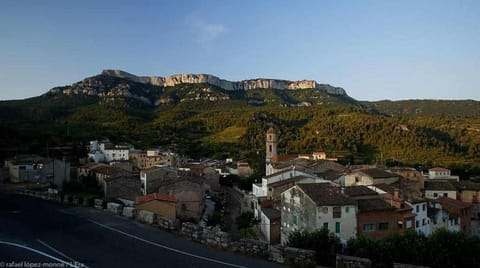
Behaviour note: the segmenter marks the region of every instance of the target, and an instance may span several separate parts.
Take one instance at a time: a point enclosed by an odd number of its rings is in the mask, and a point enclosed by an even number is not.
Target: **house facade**
[[[271,244],[276,244],[280,243],[281,238],[280,233],[281,217],[281,213],[279,210],[272,208],[262,208],[261,213],[261,222],[260,229],[266,240]]]
[[[140,171],[140,179],[142,186],[142,194],[145,195],[157,192],[160,187],[162,183],[168,180],[174,179],[178,177],[177,171],[175,169],[167,167],[155,167],[147,169]]]
[[[160,216],[168,218],[172,220],[176,220],[176,201],[175,196],[167,194],[161,193],[153,193],[143,196],[137,196],[135,203],[135,207],[136,209],[149,211],[155,213]]]
[[[343,241],[356,237],[357,233],[357,202],[341,192],[341,188],[325,183],[309,183],[307,184],[298,184],[283,192],[281,196],[281,238],[282,244],[286,243],[291,232],[296,231],[314,231],[322,228],[326,228],[335,234]]]
[[[449,181],[433,180],[429,180],[425,182],[425,197],[431,199],[436,199],[440,197],[447,197],[452,199],[456,199],[457,197],[457,191],[455,187]]]

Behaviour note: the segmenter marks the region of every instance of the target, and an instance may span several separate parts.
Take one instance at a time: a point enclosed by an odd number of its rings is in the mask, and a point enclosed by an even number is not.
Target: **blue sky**
[[[239,1],[27,1],[5,0],[0,3],[0,100],[38,96],[54,86],[66,85],[99,73],[104,69],[120,69],[139,75],[154,75],[165,76],[178,73],[207,73],[231,80],[258,78],[276,78],[293,80],[310,79],[344,88],[350,96],[360,100],[401,99],[480,99],[480,1]]]

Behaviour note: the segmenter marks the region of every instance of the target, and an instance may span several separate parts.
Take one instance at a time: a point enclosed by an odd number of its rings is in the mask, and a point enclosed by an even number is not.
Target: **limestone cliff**
[[[306,80],[294,81],[271,79],[255,79],[239,81],[235,82],[222,79],[212,75],[204,74],[180,74],[164,77],[153,76],[149,77],[141,77],[119,70],[105,70],[101,73],[105,75],[127,79],[135,82],[165,87],[168,86],[174,86],[180,84],[193,84],[204,83],[219,87],[223,89],[231,91],[236,90],[247,90],[259,88],[267,88],[288,90],[305,89],[317,89],[333,95],[347,95],[343,88],[334,87],[324,84],[319,84],[312,80]]]

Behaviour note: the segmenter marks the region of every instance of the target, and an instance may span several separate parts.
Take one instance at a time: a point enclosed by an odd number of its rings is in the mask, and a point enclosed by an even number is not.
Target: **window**
[[[341,218],[341,207],[333,207],[333,218]]]
[[[455,218],[454,220],[454,224],[457,225],[459,224],[458,218]]]
[[[420,225],[418,220],[417,220],[415,225],[417,229]]]
[[[420,206],[418,205],[416,205],[416,212],[418,213],[420,209]]]
[[[328,212],[328,207],[322,207],[322,213],[327,214]]]
[[[426,209],[426,204],[423,204],[422,207],[422,211],[425,211]]]
[[[375,225],[373,224],[364,224],[363,227],[363,231],[366,232],[374,232],[375,230]]]
[[[355,181],[356,183],[360,182],[360,178],[359,177],[355,177]]]
[[[269,151],[271,154],[272,150],[272,145],[269,145]]]
[[[422,219],[422,226],[426,225],[425,219]]]
[[[385,223],[379,223],[378,226],[378,230],[381,231],[387,231],[388,229],[388,222],[383,222]]]
[[[349,213],[349,207],[345,207],[345,213]]]
[[[292,222],[295,224],[297,224],[297,215],[292,215]]]
[[[434,193],[433,195],[434,197],[438,197],[438,193]]]
[[[406,228],[411,228],[412,226],[412,220],[408,220],[407,222],[406,220]]]
[[[327,229],[328,231],[328,222],[324,222],[323,224],[323,228]]]
[[[340,233],[341,229],[340,231],[340,222],[336,222],[335,225],[335,233]]]
[[[443,195],[444,197],[448,197],[448,193],[444,193]]]

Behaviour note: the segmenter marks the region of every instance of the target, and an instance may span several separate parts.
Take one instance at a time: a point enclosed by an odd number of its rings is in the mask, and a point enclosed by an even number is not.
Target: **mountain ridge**
[[[167,87],[182,84],[198,84],[205,83],[219,87],[228,91],[239,90],[247,90],[260,88],[273,89],[293,90],[300,89],[317,89],[333,95],[347,95],[344,89],[339,87],[334,87],[327,84],[320,84],[313,80],[301,80],[295,81],[276,79],[259,78],[237,81],[229,81],[210,74],[177,74],[165,77],[155,76],[137,76],[121,70],[103,70],[101,74],[105,75],[127,79],[135,82],[147,84],[148,83],[157,86]]]

